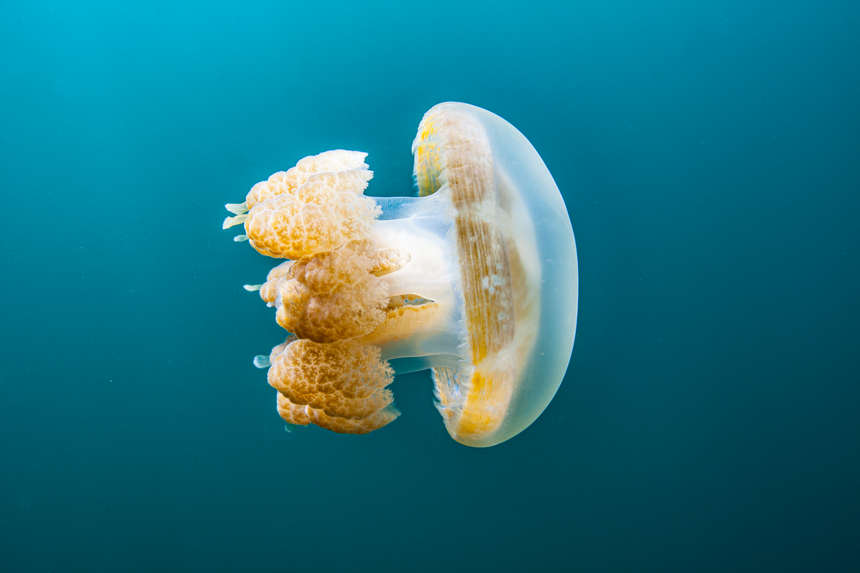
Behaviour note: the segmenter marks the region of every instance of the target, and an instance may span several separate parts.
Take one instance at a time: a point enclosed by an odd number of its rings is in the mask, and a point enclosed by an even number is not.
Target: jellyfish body
[[[249,242],[264,255],[292,259],[274,268],[260,291],[262,299],[277,309],[277,321],[293,335],[273,350],[268,360],[270,384],[278,390],[278,411],[288,424],[316,424],[338,432],[367,433],[399,416],[388,388],[395,374],[432,368],[438,408],[450,435],[460,443],[484,448],[505,441],[530,425],[548,405],[566,374],[576,328],[578,277],[575,242],[565,204],[546,166],[526,138],[505,120],[483,109],[460,103],[443,103],[425,113],[413,145],[415,176],[420,197],[374,198],[362,194],[372,176],[361,153],[338,150],[303,159],[295,167],[253,187],[243,205],[227,205],[238,216],[226,219],[225,227],[243,222]]]

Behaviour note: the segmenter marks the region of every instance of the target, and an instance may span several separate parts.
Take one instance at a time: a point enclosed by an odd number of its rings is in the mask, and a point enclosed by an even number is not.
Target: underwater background
[[[0,194],[4,211],[0,266],[0,572],[155,571],[860,571],[860,232],[860,2],[200,2],[5,2],[0,4]],[[252,184],[308,155],[335,148],[364,150],[374,175],[368,195],[413,194],[411,144],[423,113],[436,103],[451,100],[483,106],[508,120],[528,137],[550,169],[566,201],[577,241],[580,277],[578,333],[567,376],[546,412],[523,434],[491,449],[466,448],[450,439],[436,410],[428,372],[400,376],[392,386],[402,417],[366,437],[337,435],[312,426],[286,433],[265,375],[250,362],[284,339],[273,312],[241,285],[260,282],[274,263],[221,229],[225,202],[240,202]]]

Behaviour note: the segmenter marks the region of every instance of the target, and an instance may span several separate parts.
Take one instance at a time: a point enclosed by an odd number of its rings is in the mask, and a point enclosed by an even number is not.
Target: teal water
[[[243,2],[3,2],[0,6],[0,194],[5,212],[0,267],[0,572],[154,571],[851,571],[860,569],[860,379],[857,284],[860,277],[860,5],[853,2],[431,2]],[[570,367],[556,398],[533,426],[507,443],[480,451],[451,441],[433,405],[429,375],[407,374],[392,384],[401,418],[367,437],[341,436],[309,426],[287,434],[274,408],[274,392],[250,360],[284,339],[271,311],[241,285],[260,281],[272,263],[221,229],[225,202],[240,202],[252,184],[310,154],[333,148],[362,149],[375,173],[369,195],[412,194],[410,146],[420,118],[433,104],[452,99],[494,111],[522,130],[541,154],[565,197],[577,240],[580,278],[579,326]]]

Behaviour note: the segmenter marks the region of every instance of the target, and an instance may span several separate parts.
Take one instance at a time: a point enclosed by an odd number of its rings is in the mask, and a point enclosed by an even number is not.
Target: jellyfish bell
[[[337,150],[302,159],[297,166],[254,186],[243,204],[227,206],[237,216],[226,219],[224,227],[244,223],[247,240],[263,255],[291,259],[274,269],[259,290],[265,302],[277,308],[277,320],[292,336],[254,364],[268,368],[269,383],[278,390],[278,411],[289,425],[315,424],[341,433],[367,433],[391,422],[399,415],[388,387],[396,374],[432,368],[437,405],[449,434],[463,445],[490,447],[514,436],[534,422],[553,398],[565,374],[573,346],[577,315],[578,277],[575,240],[564,202],[545,164],[528,140],[508,122],[486,110],[462,103],[442,103],[429,110],[422,119],[413,147],[418,197],[370,197],[363,194],[371,177],[362,153]]]
[[[575,240],[565,204],[551,174],[530,142],[513,125],[487,110],[461,103],[442,103],[429,110],[423,118],[413,148],[416,176],[422,196],[448,185],[461,208],[457,215],[460,253],[474,253],[472,264],[463,271],[464,293],[471,291],[469,334],[474,356],[479,360],[485,347],[493,367],[500,366],[484,388],[459,384],[459,377],[437,368],[434,372],[437,391],[451,387],[455,414],[464,402],[462,419],[446,423],[453,438],[470,446],[489,446],[506,440],[525,429],[540,415],[553,398],[567,370],[574,342],[578,299],[578,276]],[[483,369],[479,366],[474,370],[480,375]],[[475,425],[486,424],[483,431]]]

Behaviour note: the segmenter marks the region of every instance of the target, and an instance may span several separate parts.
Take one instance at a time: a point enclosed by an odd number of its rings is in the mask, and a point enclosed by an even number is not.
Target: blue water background
[[[171,2],[7,2],[0,3],[0,196],[4,213],[0,268],[0,572],[300,571],[860,571],[860,304],[857,293],[860,276],[860,2]],[[241,285],[261,281],[272,263],[221,229],[225,202],[240,202],[252,184],[310,154],[333,148],[362,149],[375,173],[369,195],[412,194],[410,146],[420,118],[433,104],[451,99],[489,108],[519,128],[540,152],[564,195],[577,237],[580,277],[579,327],[569,371],[555,399],[535,425],[509,442],[483,451],[463,447],[446,436],[426,372],[398,378],[392,388],[403,415],[391,425],[365,437],[339,436],[311,426],[288,434],[274,409],[274,392],[250,360],[284,339],[271,311]]]

